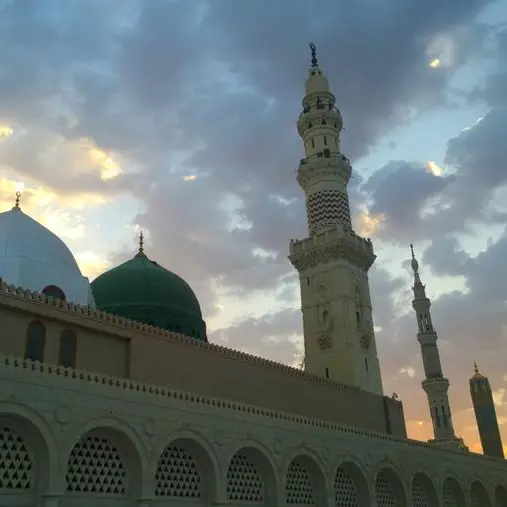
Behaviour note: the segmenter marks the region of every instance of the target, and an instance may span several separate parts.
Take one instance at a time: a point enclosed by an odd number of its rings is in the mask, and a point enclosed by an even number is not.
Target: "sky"
[[[414,244],[432,308],[444,372],[451,382],[450,396],[456,431],[474,451],[481,451],[468,386],[474,359],[492,384],[501,431],[507,445],[507,228],[507,0],[354,0],[320,0],[318,10],[310,0],[0,0],[0,210],[12,208],[16,190],[22,189],[22,208],[65,240],[89,279],[135,255],[139,230],[145,233],[148,256],[188,280],[199,298],[208,327],[210,341],[296,366],[302,358],[302,330],[298,276],[287,259],[290,239],[307,236],[304,197],[294,174],[304,150],[296,129],[310,58],[308,42],[316,43],[319,63],[328,77],[345,121],[340,148],[355,164],[349,191],[355,231],[372,239],[378,259],[370,273],[376,335],[386,395],[396,392],[403,401],[409,436],[424,440],[433,436],[426,399],[421,386],[423,371],[411,301],[410,243]]]

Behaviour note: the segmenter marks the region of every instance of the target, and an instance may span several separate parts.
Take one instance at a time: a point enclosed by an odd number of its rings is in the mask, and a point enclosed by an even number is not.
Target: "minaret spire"
[[[340,152],[340,135],[343,125],[343,120],[328,82],[317,60],[315,44],[310,43],[311,63],[305,85],[305,95],[302,101],[303,109],[296,124],[303,143],[305,155],[300,161],[297,173],[297,179],[305,195],[308,227],[308,237],[300,241],[291,241],[289,259],[300,274],[305,350],[304,366],[306,371],[379,394],[383,391],[374,333],[368,277],[368,271],[375,259],[371,241],[357,235],[353,230],[347,188],[352,169],[349,159]]]
[[[425,287],[420,280],[419,265],[415,255],[413,245],[410,245],[412,259],[411,266],[414,273],[414,283],[413,287],[414,297],[412,305],[416,313],[418,326],[417,338],[420,344],[425,376],[422,386],[427,395],[434,433],[433,444],[456,447],[464,447],[463,441],[455,436],[450,405],[448,396],[449,380],[443,375],[437,343],[438,337],[432,323],[430,309],[431,303],[425,292]]]

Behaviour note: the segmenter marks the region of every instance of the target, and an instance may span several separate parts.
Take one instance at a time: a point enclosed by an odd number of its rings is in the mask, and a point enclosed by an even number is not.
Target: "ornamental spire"
[[[145,257],[144,248],[144,236],[142,230],[139,235],[139,249],[137,255],[136,253],[136,257]]]
[[[316,47],[314,43],[312,42],[308,45],[310,46],[312,59],[311,60],[312,67],[317,67],[318,65],[318,61],[316,55]]]
[[[14,209],[20,209],[20,201],[21,195],[22,195],[20,191],[17,191],[15,194],[15,204],[13,208]]]

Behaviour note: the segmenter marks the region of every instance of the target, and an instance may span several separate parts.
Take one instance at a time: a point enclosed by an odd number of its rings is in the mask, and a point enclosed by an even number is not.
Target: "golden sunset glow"
[[[121,169],[111,156],[97,148],[95,147],[89,149],[89,154],[93,162],[100,167],[100,171],[101,179],[106,180],[114,179],[122,173]]]
[[[93,279],[111,267],[110,262],[105,258],[91,251],[84,252],[78,252],[75,257],[78,264],[83,275],[89,277],[87,278]]]
[[[440,59],[438,58],[433,58],[429,63],[429,67],[430,67],[434,69],[440,67],[441,63]]]
[[[0,141],[6,138],[11,136],[13,133],[13,129],[7,126],[4,126],[0,125]]]
[[[385,221],[385,217],[383,214],[373,215],[368,212],[370,211],[363,211],[359,217],[358,222],[358,234],[369,237],[374,235],[379,229]]]
[[[425,165],[425,170],[435,176],[439,177],[443,175],[444,169],[437,165],[436,162],[432,161],[427,161]]]

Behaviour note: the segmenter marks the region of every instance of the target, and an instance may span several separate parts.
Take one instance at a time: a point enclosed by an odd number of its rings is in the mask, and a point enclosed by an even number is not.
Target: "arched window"
[[[77,338],[75,332],[71,330],[63,330],[60,335],[58,357],[58,364],[66,367],[75,368],[76,366],[77,342]]]
[[[45,341],[46,337],[46,331],[44,325],[39,321],[34,320],[28,325],[26,336],[24,358],[29,360],[42,362],[44,358]]]
[[[53,285],[49,285],[43,289],[42,293],[48,297],[50,297],[61,300],[65,300],[66,298],[64,292],[58,287]]]

